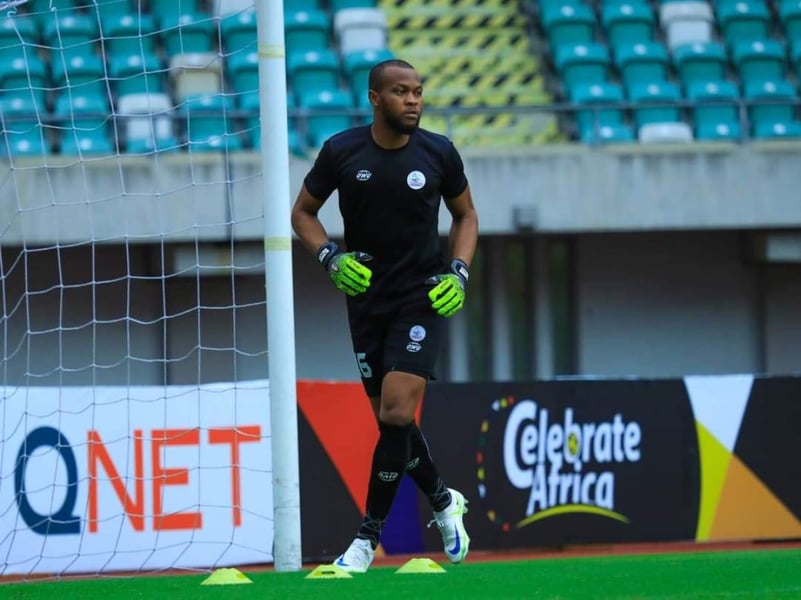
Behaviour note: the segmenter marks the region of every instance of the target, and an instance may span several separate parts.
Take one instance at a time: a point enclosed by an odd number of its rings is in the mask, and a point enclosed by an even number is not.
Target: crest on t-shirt
[[[424,187],[426,182],[426,179],[423,173],[417,170],[415,170],[410,172],[407,176],[407,184],[410,188],[414,190],[418,190]]]

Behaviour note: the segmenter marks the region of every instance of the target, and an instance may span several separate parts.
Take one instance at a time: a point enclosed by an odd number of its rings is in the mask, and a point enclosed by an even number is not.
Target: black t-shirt
[[[464,191],[468,184],[461,158],[449,138],[419,128],[412,133],[406,146],[398,149],[383,149],[373,141],[369,126],[351,128],[336,135],[325,142],[304,182],[309,194],[324,202],[334,190],[338,190],[340,212],[343,218],[345,243],[347,251],[363,251],[374,257],[367,265],[373,270],[371,286],[366,293],[348,298],[351,309],[361,307],[368,303],[373,311],[424,284],[427,278],[446,269],[438,232],[438,215],[441,198],[454,198]]]

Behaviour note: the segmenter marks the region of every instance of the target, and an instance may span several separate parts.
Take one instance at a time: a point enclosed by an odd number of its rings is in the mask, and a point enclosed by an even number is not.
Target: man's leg
[[[420,376],[396,371],[386,373],[383,381],[380,405],[378,411],[379,439],[374,452],[368,488],[365,518],[356,537],[369,540],[373,548],[378,545],[381,531],[392,506],[399,485],[410,459],[410,439],[415,412],[423,396],[426,380]]]
[[[409,460],[406,467],[406,472],[412,479],[420,490],[428,499],[433,511],[443,511],[451,501],[450,493],[441,477],[431,456],[429,448],[424,436],[414,420],[410,427],[410,449]],[[381,400],[379,396],[370,397],[370,401],[377,419],[380,410]]]

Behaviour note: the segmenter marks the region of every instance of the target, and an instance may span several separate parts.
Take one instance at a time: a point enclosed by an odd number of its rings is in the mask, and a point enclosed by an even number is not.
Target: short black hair
[[[383,83],[383,75],[385,70],[390,67],[399,67],[403,68],[414,69],[413,65],[404,60],[398,59],[389,59],[378,63],[372,67],[369,73],[369,89],[379,91]]]

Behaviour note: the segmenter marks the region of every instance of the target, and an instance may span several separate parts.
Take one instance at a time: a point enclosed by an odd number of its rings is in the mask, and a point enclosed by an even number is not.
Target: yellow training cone
[[[437,574],[446,572],[444,568],[434,561],[428,558],[413,558],[408,561],[395,572],[397,574],[429,574],[427,573]]]
[[[236,568],[220,568],[212,572],[211,575],[204,580],[200,585],[230,585],[249,584],[253,582],[244,574]]]
[[[307,579],[324,579],[347,578],[352,578],[351,574],[335,564],[326,564],[324,565],[320,565],[304,577]]]

